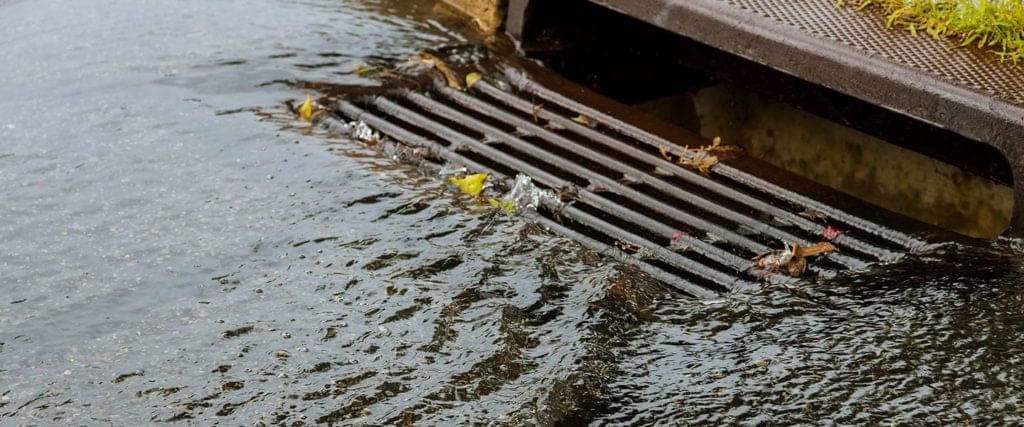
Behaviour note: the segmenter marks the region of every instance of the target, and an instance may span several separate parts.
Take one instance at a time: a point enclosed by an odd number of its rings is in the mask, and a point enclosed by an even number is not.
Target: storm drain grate
[[[758,272],[754,257],[794,244],[813,245],[837,225],[845,232],[830,239],[840,251],[819,256],[808,269],[814,274],[828,277],[845,270],[861,270],[879,262],[892,262],[926,243],[913,236],[840,210],[722,162],[711,167],[707,175],[666,160],[661,152],[686,153],[681,145],[533,81],[522,71],[506,67],[502,80],[481,79],[465,92],[438,83],[428,90],[400,89],[386,95],[362,96],[340,101],[334,106],[335,113],[364,123],[399,142],[424,149],[431,155],[505,181],[524,173],[539,185],[560,193],[563,200],[550,200],[528,215],[551,230],[578,241],[589,248],[631,264],[697,298],[755,287],[758,280],[786,283],[798,280],[782,274]]]

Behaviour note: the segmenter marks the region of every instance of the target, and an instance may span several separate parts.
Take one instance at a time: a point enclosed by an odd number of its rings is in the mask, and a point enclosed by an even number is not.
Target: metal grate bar
[[[420,94],[409,92],[406,98],[427,111],[454,119],[461,124],[482,132],[490,139],[503,142],[515,149],[525,153],[536,159],[550,164],[591,182],[594,187],[605,189],[655,209],[664,215],[674,218],[699,230],[709,232],[753,253],[763,253],[772,249],[768,246],[757,242],[747,237],[667,204],[650,196],[646,195],[608,178],[594,173],[577,164],[564,162],[552,164],[550,159],[557,158],[555,154],[513,136]]]
[[[545,141],[566,150],[571,150],[585,158],[595,161],[635,180],[705,211],[738,224],[745,226],[754,231],[781,241],[806,245],[813,244],[808,240],[794,235],[774,227],[769,224],[724,207],[701,196],[685,190],[670,183],[626,164],[617,159],[588,147],[571,141],[564,137],[482,101],[446,87],[441,87],[436,90],[451,100],[463,106],[510,124],[541,138]],[[829,254],[827,257],[850,268],[865,268],[867,263],[852,257],[840,254]],[[816,226],[816,231],[821,232],[822,227]]]
[[[377,97],[371,101],[382,112],[395,118],[432,133],[449,141],[455,146],[478,153],[526,174],[547,186],[554,188],[565,188],[570,183],[510,155],[460,133],[415,112],[382,97]],[[665,250],[652,252],[660,253],[659,257],[674,267],[700,277],[705,277],[723,288],[732,289],[739,283],[747,283],[736,277],[725,274],[689,258],[683,257],[670,251]],[[352,119],[362,119],[372,126],[371,120],[378,124],[384,120],[370,114],[349,103],[343,101],[338,104],[338,110]],[[590,221],[592,217],[575,208],[568,207],[559,213],[569,212],[584,225],[594,228],[601,227],[606,230],[622,230],[603,222],[594,225]],[[661,246],[628,232],[615,232],[621,240],[626,235],[630,243],[641,245],[646,248],[655,248]],[[710,246],[715,252],[706,257],[713,259],[727,257],[721,249]],[[586,194],[588,198],[597,196],[584,190],[580,190],[580,194]],[[478,170],[487,171],[493,170],[478,164]],[[434,149],[448,151],[452,150],[435,145]],[[693,248],[697,254],[706,255],[701,249]],[[387,129],[379,128],[382,132],[389,133]],[[672,253],[678,256],[667,255],[664,251]]]
[[[756,198],[712,179],[703,176],[699,173],[665,160],[651,151],[642,150],[555,113],[541,109],[536,111],[533,104],[524,99],[503,91],[482,80],[473,85],[472,90],[477,91],[524,114],[534,114],[540,118],[620,153],[624,154],[653,168],[655,173],[663,172],[681,179],[688,183],[735,201],[771,216],[783,222],[791,224],[812,235],[823,235],[825,226]],[[842,235],[835,239],[837,244],[871,255],[882,261],[889,262],[897,260],[903,255],[847,235]]]
[[[673,265],[686,265],[694,262],[675,252],[620,228],[571,206],[559,210],[559,215],[577,222],[583,223],[596,230],[622,241],[634,242],[652,253],[660,259]],[[715,270],[706,268],[701,271],[703,277],[732,291],[744,288],[751,288],[755,285],[747,280]]]
[[[610,256],[618,261],[627,263],[636,267],[655,278],[693,296],[700,298],[710,298],[718,295],[712,291],[694,284],[689,281],[643,262],[625,254],[615,247],[598,241],[555,222],[527,209],[526,215],[543,226],[565,237],[576,241],[585,247],[601,254]],[[408,131],[386,120],[373,115],[346,101],[341,101],[334,105],[336,109],[344,115],[354,120],[362,120],[370,126],[397,140],[409,145],[422,148],[429,153],[452,163],[462,165],[480,171],[486,171],[499,180],[508,180],[507,176],[448,149],[436,142]],[[331,117],[321,122],[330,130],[342,130],[341,124]],[[749,282],[741,282],[749,285]]]
[[[455,131],[383,97],[378,97],[372,101],[381,111],[442,137],[461,149],[470,149],[532,176],[536,181],[555,189],[566,188],[574,184],[497,149]],[[667,237],[672,235],[671,227],[663,226],[654,226],[654,221],[585,189],[577,189],[577,198],[593,206],[601,208],[621,218]],[[753,266],[753,262],[739,257],[731,253],[687,234],[681,238],[682,246],[713,261],[732,267],[737,271],[747,271]],[[671,217],[693,218],[697,222],[703,221],[685,212],[602,177],[602,185],[610,186],[648,206],[653,205],[661,212]],[[725,234],[731,233],[755,248],[752,252],[758,254],[770,251],[769,247],[752,241],[725,229],[721,229],[720,233]],[[812,271],[824,276],[833,276],[835,271],[816,265],[811,267]],[[780,278],[770,274],[769,279],[775,282],[785,282],[787,278]],[[555,166],[565,166],[563,161]],[[571,167],[579,167],[573,164],[567,164]]]
[[[657,189],[731,221],[744,225],[755,231],[785,242],[792,243],[809,244],[806,240],[714,204],[701,197],[674,186],[670,183],[648,176],[643,172],[623,164],[617,160],[596,152],[589,151],[589,156],[604,165],[611,167],[626,176],[646,183]],[[503,142],[538,159],[546,159],[557,158],[555,154],[546,148],[534,145],[430,98],[414,92],[407,92],[406,98],[426,110],[454,119],[462,125],[484,134],[490,139]],[[573,163],[558,162],[557,166],[606,188],[613,192],[625,196],[634,192],[638,198],[645,198],[652,202],[656,200],[600,175],[595,172]],[[685,214],[698,224],[698,228],[711,231],[737,245],[748,245],[755,242],[746,237],[691,214]],[[865,268],[868,264],[853,257],[841,254],[828,254],[829,258],[849,268]],[[565,150],[585,150],[570,141],[562,139],[545,140]],[[756,253],[763,253],[767,247],[762,245],[762,249],[754,246]],[[486,106],[491,114],[495,111],[493,106]],[[663,202],[656,203],[671,207]],[[474,105],[477,109],[482,106]],[[673,216],[684,217],[678,214]]]
[[[672,284],[677,288],[700,298],[711,298],[718,295],[708,290],[698,286],[677,276],[652,266],[628,255],[609,245],[602,243],[533,211],[527,211],[526,216],[548,229],[569,239],[575,240],[585,247],[603,255],[607,255],[617,260],[637,267],[642,271],[663,282]]]
[[[912,236],[869,221],[783,188],[725,164],[720,163],[711,168],[711,172],[733,180],[748,187],[805,208],[821,212],[827,216],[889,241],[900,245],[907,249],[922,248],[926,243]],[[603,112],[574,100],[562,94],[537,84],[531,80],[521,71],[506,67],[505,74],[511,83],[519,89],[566,109],[574,111],[594,119],[613,130],[656,149],[663,146],[678,152],[682,152],[682,146],[636,127]]]

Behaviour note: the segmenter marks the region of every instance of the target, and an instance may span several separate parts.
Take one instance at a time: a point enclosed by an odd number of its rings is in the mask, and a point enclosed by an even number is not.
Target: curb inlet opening
[[[561,9],[535,12],[541,17],[524,36],[523,49],[569,80],[707,138],[720,137],[727,143],[744,147],[750,156],[830,188],[914,220],[971,237],[995,238],[1010,228],[1014,208],[1013,173],[1008,160],[993,147],[793,77],[586,2],[567,2],[551,7]],[[531,46],[559,46],[559,50],[531,50]]]

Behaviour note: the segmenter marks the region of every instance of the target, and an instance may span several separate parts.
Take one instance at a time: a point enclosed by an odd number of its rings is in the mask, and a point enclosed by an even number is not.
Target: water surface
[[[478,42],[480,38],[425,2],[237,0],[0,1],[0,189],[0,424],[135,425],[158,422],[245,424],[566,424],[741,423],[1020,422],[1023,340],[1022,250],[1009,241],[978,247],[948,246],[885,268],[792,288],[773,287],[710,301],[681,300],[657,283],[529,224],[463,199],[434,176],[340,136],[310,130],[281,106],[320,84],[372,84],[350,71],[362,63],[400,61],[419,50]]]

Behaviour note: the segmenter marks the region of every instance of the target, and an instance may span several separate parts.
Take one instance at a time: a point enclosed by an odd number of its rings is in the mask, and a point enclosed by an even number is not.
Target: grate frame
[[[331,110],[342,118],[361,121],[401,143],[421,148],[429,155],[480,172],[487,172],[502,182],[512,182],[514,174],[525,174],[540,186],[560,193],[562,198],[546,200],[525,215],[552,230],[597,251],[636,266],[689,295],[702,298],[759,287],[762,282],[791,285],[800,280],[781,274],[756,271],[752,258],[791,243],[808,244],[818,241],[828,225],[838,225],[849,232],[833,240],[842,252],[820,257],[809,267],[819,278],[864,269],[881,263],[897,262],[910,252],[927,247],[929,243],[918,237],[858,216],[796,192],[722,161],[711,168],[708,176],[663,160],[658,148],[666,146],[678,153],[682,145],[710,144],[689,133],[685,141],[657,135],[607,110],[579,101],[575,95],[588,92],[577,86],[560,84],[558,91],[538,83],[526,70],[505,66],[500,80],[485,77],[465,92],[448,88],[441,80],[420,88],[398,88],[374,95],[356,95],[337,101]],[[646,259],[625,254],[616,245],[623,242],[640,249]],[[826,216],[827,220],[812,220],[796,214],[807,208]],[[588,126],[572,119],[582,114],[595,122]],[[676,183],[664,179],[670,176],[681,179]],[[552,108],[535,109],[539,102]]]

